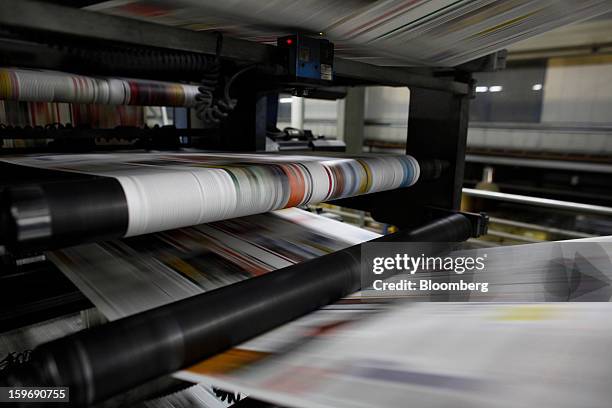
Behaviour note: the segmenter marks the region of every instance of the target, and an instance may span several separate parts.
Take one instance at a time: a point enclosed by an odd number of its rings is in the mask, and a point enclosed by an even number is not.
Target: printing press
[[[152,106],[172,110],[173,125],[149,126],[143,123],[100,126],[93,115],[79,117],[79,122],[17,125],[7,123],[0,127],[1,152],[0,247],[2,254],[0,327],[4,333],[72,314],[88,315],[94,306],[75,281],[65,276],[58,263],[70,264],[73,246],[91,247],[126,239],[136,252],[148,250],[150,243],[137,241],[139,236],[253,215],[283,208],[321,202],[369,212],[375,221],[397,227],[397,232],[370,240],[376,242],[462,242],[487,233],[487,214],[460,212],[464,172],[469,105],[474,91],[473,72],[498,68],[500,55],[486,52],[474,62],[448,67],[394,67],[355,60],[334,48],[334,42],[316,33],[295,32],[275,38],[275,44],[250,41],[218,30],[196,31],[82,8],[97,2],[42,2],[27,0],[0,2],[0,96],[21,103],[55,103],[71,110],[73,122],[77,104],[123,105],[133,109]],[[97,325],[95,319],[75,332],[35,346],[22,364],[14,353],[0,377],[2,386],[64,386],[70,388],[70,403],[79,406],[123,406],[166,395],[186,387],[178,380],[167,380],[171,374],[335,302],[361,289],[360,243],[254,276]],[[348,89],[374,85],[410,88],[410,101],[405,156],[391,159],[345,156],[342,144],[297,135],[300,151],[288,146],[292,130],[277,129],[278,93],[334,100],[344,98]],[[195,172],[200,168],[227,169],[242,192],[254,180],[284,196],[271,202],[273,193],[253,196],[252,201],[225,201],[218,195],[230,178]],[[272,406],[253,398],[235,401],[232,392],[219,390],[235,407]],[[338,192],[319,193],[318,174],[327,174]],[[279,152],[264,152],[271,134],[286,144]],[[307,196],[294,197],[294,180],[308,180]],[[201,189],[197,196],[204,204],[190,205],[194,185]],[[184,174],[191,172],[201,177],[195,182]],[[106,250],[121,251],[123,247],[105,245]],[[359,182],[363,166],[368,181]],[[205,213],[215,205],[216,217]],[[69,82],[70,92],[59,89]]]

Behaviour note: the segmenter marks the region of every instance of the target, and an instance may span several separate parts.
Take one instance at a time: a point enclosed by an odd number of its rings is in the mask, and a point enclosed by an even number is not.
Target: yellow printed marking
[[[501,315],[497,317],[497,320],[508,321],[538,321],[551,319],[556,314],[552,307],[543,305],[541,306],[521,306],[504,309]]]
[[[270,353],[235,348],[205,360],[188,368],[188,371],[193,373],[205,375],[229,373],[242,367],[256,362],[270,355]]]
[[[491,33],[502,29],[519,22],[528,18],[535,14],[539,13],[543,9],[539,9],[522,16],[517,17],[481,31],[471,36],[471,38],[478,37],[482,35]]]
[[[201,277],[201,273],[195,268],[191,265],[178,257],[170,256],[163,260],[165,262],[170,266],[193,280],[197,282],[200,277]]]

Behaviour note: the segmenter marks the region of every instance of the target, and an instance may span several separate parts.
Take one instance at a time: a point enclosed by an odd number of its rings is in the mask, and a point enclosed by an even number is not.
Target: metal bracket
[[[483,235],[487,235],[489,220],[489,216],[484,212],[477,213],[465,212],[456,210],[452,210],[435,207],[427,207],[433,217],[437,218],[446,216],[458,213],[463,215],[468,218],[472,225],[472,238],[477,238]]]

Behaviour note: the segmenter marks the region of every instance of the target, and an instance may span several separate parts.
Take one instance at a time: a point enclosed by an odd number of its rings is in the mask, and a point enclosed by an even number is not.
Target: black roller
[[[450,163],[444,160],[433,159],[425,160],[422,159],[418,161],[420,169],[420,175],[419,180],[434,180],[439,178],[444,172],[448,170]]]
[[[13,249],[28,249],[32,250],[56,248],[80,243],[119,238],[125,235],[128,224],[128,212],[127,201],[121,185],[116,179],[108,177],[98,177],[94,178],[34,184],[26,184],[6,187],[0,196],[0,244],[4,244]]]
[[[148,311],[45,344],[34,350],[31,364],[7,378],[10,385],[69,386],[72,403],[90,405],[160,376],[171,373],[214,355],[333,302],[361,288],[360,244],[343,250]],[[461,242],[470,237],[472,229],[470,221],[462,214],[454,214],[410,232],[399,232],[371,242]]]

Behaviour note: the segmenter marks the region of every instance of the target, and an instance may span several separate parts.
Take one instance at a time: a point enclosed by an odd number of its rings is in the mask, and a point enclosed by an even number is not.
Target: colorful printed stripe
[[[190,107],[195,104],[195,97],[198,93],[198,86],[148,80],[119,78],[107,78],[91,77],[67,73],[51,71],[10,68],[0,68],[0,100],[30,101],[41,102],[62,102],[82,104],[131,105],[160,106],[181,106]]]
[[[133,160],[125,170],[99,174],[115,176],[124,188],[130,210],[130,219],[127,236],[140,234],[248,215],[342,198],[411,186],[417,181],[420,169],[416,160],[410,156],[391,156],[347,158],[335,158],[302,156],[248,155],[173,154],[159,156],[151,160],[143,161]],[[141,166],[147,166],[146,172],[134,170]]]
[[[221,154],[187,153],[165,154],[161,153],[131,154],[115,154],[55,155],[22,157],[10,161],[18,164],[112,177],[116,178],[122,186],[128,204],[129,220],[126,236],[132,236],[266,212],[336,199],[411,186],[418,180],[420,171],[418,163],[413,157],[406,155],[362,156],[352,157],[290,156],[271,154]]]

